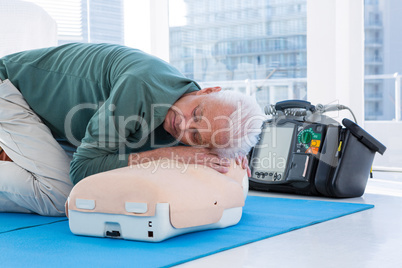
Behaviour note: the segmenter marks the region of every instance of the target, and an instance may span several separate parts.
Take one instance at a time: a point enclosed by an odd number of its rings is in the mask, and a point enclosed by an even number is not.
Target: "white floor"
[[[266,196],[325,200],[341,202],[349,202],[374,204],[375,208],[304,228],[219,253],[177,266],[181,268],[228,267],[321,267],[371,267],[375,268],[394,267],[402,267],[402,173],[374,172],[374,179],[369,179],[365,193],[362,197],[349,199],[330,199],[270,193],[264,193],[252,191],[248,194]]]

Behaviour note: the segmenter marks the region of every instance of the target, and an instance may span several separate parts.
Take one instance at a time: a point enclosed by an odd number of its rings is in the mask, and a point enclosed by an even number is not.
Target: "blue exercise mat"
[[[97,267],[161,267],[175,265],[245,244],[304,227],[367,209],[372,208],[373,205],[348,203],[261,197],[248,196],[242,218],[238,225],[223,229],[205,231],[183,235],[158,243],[152,243],[90,237],[76,236],[70,232],[67,221],[59,222],[0,234],[0,266],[5,267]]]
[[[68,219],[65,217],[47,217],[34,214],[7,213],[0,213],[0,234],[2,233],[9,232],[26,228],[57,222],[61,221],[65,221]]]

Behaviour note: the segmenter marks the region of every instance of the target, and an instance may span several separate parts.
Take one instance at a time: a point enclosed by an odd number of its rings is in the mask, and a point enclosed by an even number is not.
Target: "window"
[[[393,167],[402,167],[402,144],[400,141],[400,134],[402,130],[401,113],[401,95],[402,63],[402,52],[400,48],[402,41],[397,25],[402,25],[402,18],[398,11],[402,6],[400,1],[376,0],[365,0],[365,33],[366,37],[365,48],[365,79],[364,88],[366,129],[375,137],[376,137],[388,147],[386,153],[381,157],[376,157],[376,165],[388,168]],[[387,18],[387,20],[382,20],[382,18]]]
[[[194,68],[179,63],[187,60],[182,53],[170,54],[170,61],[186,75],[193,78],[203,86],[230,84],[232,90],[239,90],[247,87],[245,80],[249,81],[253,87],[250,91],[258,95],[261,106],[285,99],[301,96],[305,97],[307,64],[306,60],[306,0],[281,1],[259,0],[248,1],[218,0],[214,1],[206,0],[169,0],[171,17],[176,19],[178,15],[186,19],[180,25],[170,22],[170,51],[185,50],[191,47],[202,47],[202,53],[195,51],[193,55],[188,55],[193,60]],[[189,32],[198,38],[196,40],[182,40],[178,43],[174,34],[178,32]],[[201,21],[190,19],[208,14],[215,14],[215,20]],[[186,6],[181,13],[177,13],[177,5]],[[257,89],[257,85],[265,90],[269,90],[270,94],[264,93]],[[293,94],[293,86],[304,92]],[[291,82],[293,79],[302,79],[301,83]],[[282,80],[281,84],[271,82],[278,79]],[[288,53],[292,48],[292,54]],[[191,68],[192,72],[188,72]]]
[[[75,42],[111,43],[124,44],[124,0],[60,0],[56,1],[46,0],[27,0],[40,6],[48,12],[58,24],[58,34],[59,44]]]

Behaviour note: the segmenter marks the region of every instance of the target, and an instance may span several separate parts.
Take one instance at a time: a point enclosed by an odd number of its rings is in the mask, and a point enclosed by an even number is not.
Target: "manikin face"
[[[186,94],[176,101],[168,111],[163,124],[164,129],[176,139],[187,145],[201,145],[210,148],[214,148],[225,145],[229,142],[228,137],[228,117],[234,110],[234,108],[223,104],[208,94],[214,92],[220,91],[219,87],[213,88],[206,88],[193,93]]]

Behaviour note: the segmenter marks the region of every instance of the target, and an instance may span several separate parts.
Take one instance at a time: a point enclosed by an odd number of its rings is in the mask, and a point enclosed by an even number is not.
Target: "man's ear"
[[[215,92],[219,92],[221,89],[221,87],[207,87],[209,88],[204,88],[196,92],[196,95],[200,95],[209,94]]]

